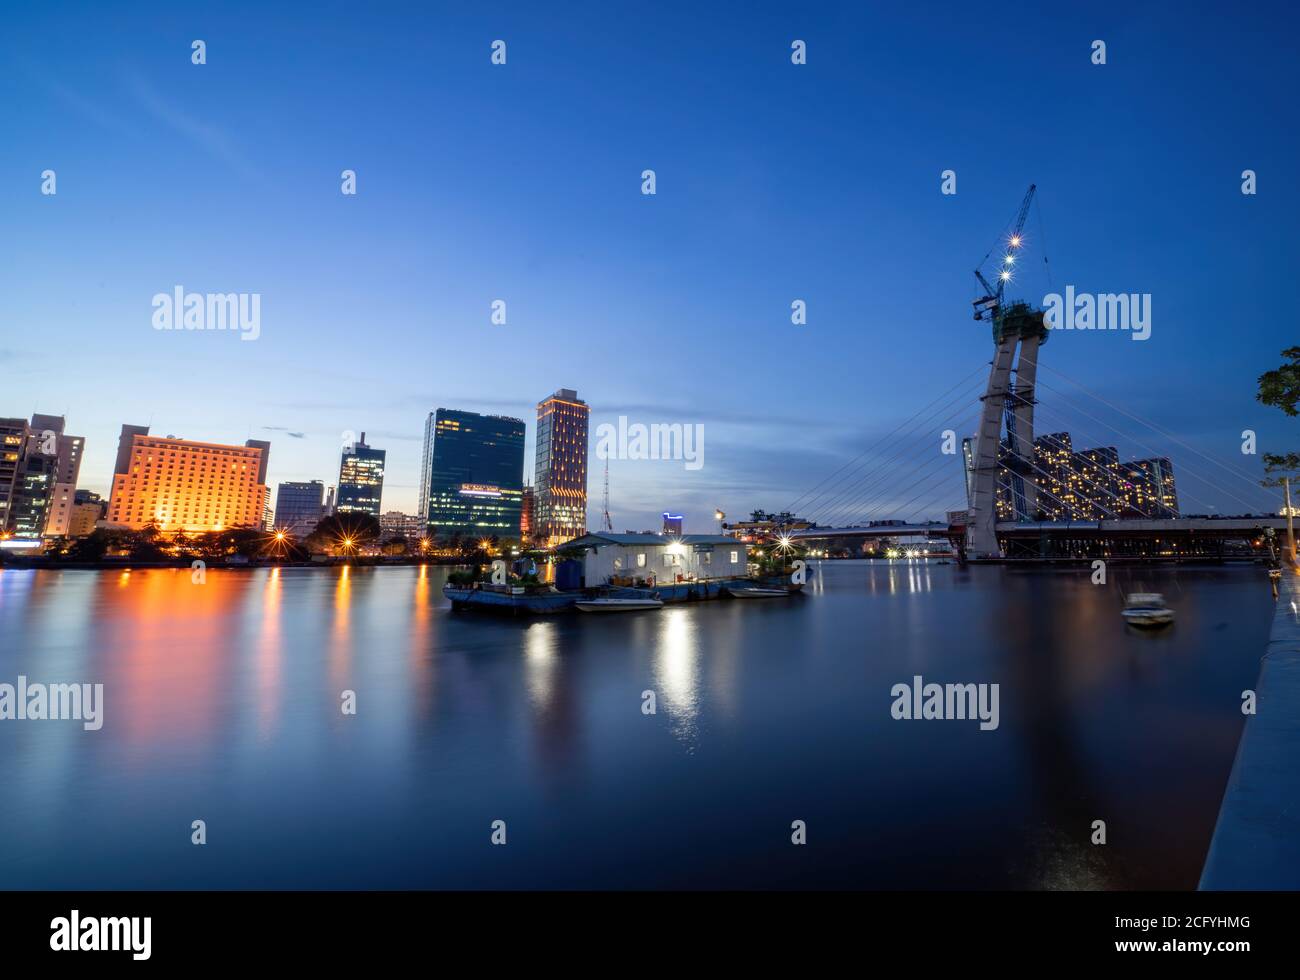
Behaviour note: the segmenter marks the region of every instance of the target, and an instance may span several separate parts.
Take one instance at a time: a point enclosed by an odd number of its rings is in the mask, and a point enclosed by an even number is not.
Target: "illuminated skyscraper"
[[[84,444],[84,438],[64,434],[64,417],[34,414],[29,424],[18,419],[0,420],[0,530],[8,530],[21,538],[53,537],[67,535]]]
[[[542,545],[552,547],[586,533],[587,473],[589,406],[578,398],[575,390],[561,389],[538,404],[537,413],[534,538]]]
[[[26,420],[21,418],[0,419],[0,532],[6,532],[12,529],[10,517],[16,479],[22,460],[29,432],[29,426]]]
[[[523,491],[520,524],[520,542],[526,545],[531,539],[535,522],[535,492],[533,486],[525,484]]]
[[[148,427],[122,425],[106,522],[117,527],[140,528],[153,523],[162,531],[210,531],[239,526],[260,528],[267,499],[266,475],[270,442],[249,439],[243,447],[150,436]]]
[[[1121,518],[1175,518],[1179,511],[1171,461],[1165,457],[1121,462],[1116,447],[1100,447],[1079,451],[1073,450],[1069,432],[1057,432],[1036,437],[1034,444],[1033,464],[1024,478],[1033,481],[1037,489],[1035,515],[1018,516],[1015,509],[1011,475],[1006,463],[1000,469],[995,503],[998,520],[1037,519],[1052,521],[1090,521]],[[1000,458],[1009,462],[1010,454],[1005,444]]]
[[[437,537],[444,540],[456,534],[481,538],[520,539],[525,424],[521,419],[440,408],[435,413],[427,519]]]
[[[1133,516],[1155,518],[1175,518],[1179,516],[1179,508],[1171,460],[1167,458],[1152,458],[1129,461],[1119,467],[1122,494]]]
[[[359,440],[345,448],[342,454],[335,512],[340,513],[361,512],[379,518],[386,456],[386,451],[373,448],[365,443],[365,434],[363,431]]]

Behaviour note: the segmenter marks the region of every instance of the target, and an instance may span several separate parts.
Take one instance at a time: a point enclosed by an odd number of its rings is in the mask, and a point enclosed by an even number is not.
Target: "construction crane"
[[[1032,183],[1024,196],[1012,229],[1005,243],[1005,251],[1001,266],[996,273],[997,288],[990,284],[983,271],[990,257],[1000,246],[995,243],[975,270],[975,274],[985,293],[982,297],[973,301],[975,320],[989,319],[993,321],[996,333],[1003,312],[1002,303],[1006,282],[1011,281],[1017,251],[1023,243],[1023,229],[1037,186]]]

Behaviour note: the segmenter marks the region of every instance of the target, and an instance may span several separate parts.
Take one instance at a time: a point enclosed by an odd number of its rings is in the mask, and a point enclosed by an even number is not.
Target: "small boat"
[[[661,608],[664,604],[661,600],[653,598],[618,598],[608,597],[579,600],[575,602],[576,608],[583,612],[595,613],[600,612],[620,612],[644,610]]]
[[[1167,607],[1163,595],[1156,593],[1132,593],[1127,597],[1125,607],[1122,614],[1127,623],[1136,627],[1149,628],[1160,627],[1172,623],[1175,617],[1174,611]]]
[[[746,599],[781,597],[786,597],[790,595],[789,591],[783,588],[759,587],[728,587],[728,593],[735,598]]]

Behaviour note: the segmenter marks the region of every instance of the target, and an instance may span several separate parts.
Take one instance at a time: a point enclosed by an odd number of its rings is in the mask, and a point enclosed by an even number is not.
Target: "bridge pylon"
[[[994,353],[973,451],[970,507],[966,532],[966,550],[971,557],[1001,557],[996,534],[996,495],[1002,463],[1000,449],[1006,441],[1009,451],[1007,462],[1012,472],[1030,473],[1033,465],[1035,382],[1040,347],[1047,340],[1047,329],[1043,321],[1043,311],[1017,301],[998,311],[993,324]],[[1032,520],[1037,509],[1037,496],[1034,483],[1031,478],[1024,486],[1023,503],[1016,499],[1017,517]],[[1003,430],[1004,418],[1008,423],[1005,441]],[[1013,365],[1015,381],[1012,385]]]

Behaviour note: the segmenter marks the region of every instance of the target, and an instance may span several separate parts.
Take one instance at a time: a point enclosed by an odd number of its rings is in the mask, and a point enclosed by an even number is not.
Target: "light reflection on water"
[[[657,612],[512,621],[450,612],[440,590],[447,570],[435,567],[209,570],[199,586],[186,569],[89,572],[0,569],[0,682],[104,682],[106,705],[102,732],[67,723],[0,721],[0,887],[785,887],[1194,887],[1240,729],[1239,691],[1253,685],[1272,613],[1268,587],[1257,569],[1114,570],[1110,587],[1092,587],[1088,575],[900,563],[814,562],[804,598],[669,606]],[[916,674],[935,681],[1000,683],[1002,727],[986,734],[960,722],[893,722],[889,687]],[[1153,636],[1126,629],[1117,615],[1123,591],[1164,591],[1180,615],[1173,629]],[[488,824],[510,821],[509,861],[487,850]],[[1106,818],[1112,842],[1103,849],[1088,844],[1091,820]],[[209,849],[189,847],[189,821],[209,821]],[[810,846],[789,845],[790,820],[808,821]],[[357,716],[341,714],[342,691],[356,691]],[[643,691],[656,691],[657,713],[642,713]]]

